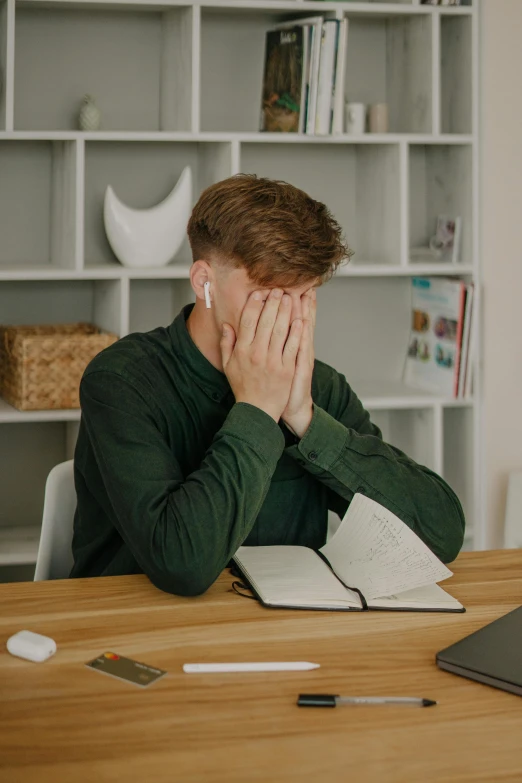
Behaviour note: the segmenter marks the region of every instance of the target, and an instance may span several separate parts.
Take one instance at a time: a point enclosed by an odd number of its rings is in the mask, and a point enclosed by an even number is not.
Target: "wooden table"
[[[43,665],[27,662],[0,651],[0,780],[4,783],[150,781],[261,782],[294,781],[368,781],[412,783],[522,780],[522,698],[437,670],[435,652],[522,604],[522,550],[462,554],[452,567],[456,575],[445,585],[467,608],[467,614],[352,613],[270,610],[231,592],[231,576],[226,571],[204,597],[180,599],[156,590],[144,576],[0,585],[1,639],[27,628],[55,638],[59,652]],[[412,695],[437,699],[437,707],[341,707],[331,710],[298,708],[294,703],[299,692],[329,692],[347,695]],[[317,660],[322,668],[311,672],[211,675],[186,675],[180,670],[184,661],[263,660]],[[169,671],[167,676],[145,689],[96,673],[82,665],[108,649]]]

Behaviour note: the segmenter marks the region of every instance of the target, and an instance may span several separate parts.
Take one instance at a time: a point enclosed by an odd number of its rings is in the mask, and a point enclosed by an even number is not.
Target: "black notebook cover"
[[[522,696],[522,606],[521,606],[436,654],[437,665],[442,669]]]

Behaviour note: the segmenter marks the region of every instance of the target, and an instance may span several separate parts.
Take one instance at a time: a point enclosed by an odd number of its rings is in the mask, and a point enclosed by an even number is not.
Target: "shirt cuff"
[[[294,457],[298,463],[304,466],[312,473],[319,474],[330,469],[339,458],[346,444],[350,431],[323,409],[314,404],[312,420],[308,429],[297,444],[286,449],[287,453]]]
[[[230,434],[247,444],[260,455],[273,471],[283,452],[285,444],[285,438],[281,429],[272,417],[259,408],[248,403],[240,402],[233,405],[221,429],[222,433]]]

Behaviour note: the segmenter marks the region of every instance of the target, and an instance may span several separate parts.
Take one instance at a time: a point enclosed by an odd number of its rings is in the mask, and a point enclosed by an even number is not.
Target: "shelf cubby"
[[[0,531],[7,528],[14,528],[41,525],[45,482],[49,472],[53,466],[67,459],[67,424],[63,422],[47,422],[45,423],[14,423],[3,425],[2,437],[0,437],[0,463],[9,466],[8,480],[2,481],[2,501],[0,505]]]
[[[0,286],[0,302],[1,324],[26,325],[90,322],[104,329],[115,333],[120,336],[126,329],[126,312],[123,308],[124,298],[122,291],[124,284],[121,280],[101,280],[95,281],[5,281]]]
[[[195,203],[203,189],[217,181],[231,175],[232,171],[231,144],[227,142],[127,142],[93,141],[86,143],[85,172],[85,263],[87,267],[119,263],[110,246],[106,235],[103,217],[103,206],[106,187],[110,184],[119,199],[129,206],[138,209],[150,208],[161,202],[172,190],[185,166],[190,165],[193,176],[193,202]],[[191,257],[188,242],[186,238],[172,263],[185,265]]]
[[[404,14],[393,16],[370,15],[366,17],[351,16],[349,10],[346,14],[349,20],[345,89],[346,99],[351,102],[361,102],[367,105],[375,103],[387,103],[389,114],[389,132],[394,133],[432,133],[432,17],[428,15],[410,15]]]
[[[78,200],[76,146],[75,141],[0,141],[0,269],[47,266],[75,268],[76,262],[77,234],[76,211]]]
[[[192,40],[193,8],[180,6],[163,11],[151,6],[149,10],[133,10],[131,6],[118,8],[99,5],[86,10],[79,5],[63,5],[47,8],[18,4],[16,11],[15,37],[14,126],[17,130],[69,130],[78,128],[78,116],[84,94],[93,94],[102,115],[102,126],[104,130],[151,131],[165,130],[172,131],[190,130],[192,126]]]
[[[460,16],[440,15],[440,44],[441,48],[440,71],[441,119],[441,132],[451,134],[472,134],[472,19],[468,16]]]
[[[354,144],[332,145],[327,144],[299,145],[242,143],[240,162],[241,172],[287,181],[300,188],[317,200],[325,202],[342,227],[348,242],[355,254],[351,263],[356,265],[375,264],[400,264],[400,251],[399,146],[392,144],[366,145]]]
[[[349,22],[345,92],[347,100],[373,103],[388,102],[390,115],[389,123],[391,133],[432,133],[432,17],[426,14],[376,15],[352,15],[347,11]],[[293,14],[291,10],[243,9],[203,8],[201,19],[201,89],[200,112],[202,130],[250,132],[259,130],[260,96],[264,64],[264,44],[266,30],[281,20],[310,16],[298,5]],[[325,17],[332,16],[333,12],[328,9],[322,12]],[[241,62],[248,63],[248,67],[241,67]]]
[[[434,413],[433,408],[427,408],[380,410],[369,409],[372,420],[381,430],[384,441],[391,444],[404,452],[418,463],[436,471],[438,469],[437,462],[437,456],[435,452],[435,436]]]
[[[331,365],[344,374],[359,397],[358,384],[382,384],[383,394],[390,383],[400,382],[410,327],[410,280],[406,278],[346,278],[338,277],[318,290],[318,300],[315,348],[317,358]],[[360,335],[364,324],[364,340]]]
[[[471,145],[449,145],[428,144],[424,145],[409,145],[409,249],[428,248],[430,238],[435,232],[437,217],[442,214],[455,217],[460,216],[462,220],[462,230],[459,262],[463,264],[473,263],[475,250],[473,246],[473,211],[472,194],[473,179],[472,150]],[[454,271],[458,273],[458,263]]]

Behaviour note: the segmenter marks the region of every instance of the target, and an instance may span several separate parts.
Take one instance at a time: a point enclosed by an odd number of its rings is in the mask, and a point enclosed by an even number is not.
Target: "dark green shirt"
[[[246,403],[236,403],[226,377],[204,357],[192,340],[185,323],[193,305],[186,306],[168,328],[129,335],[99,354],[89,365],[80,384],[82,415],[75,457],[75,479],[78,501],[74,527],[72,577],[144,573],[161,589],[180,595],[201,594],[212,584],[240,545],[298,544],[318,549],[326,541],[328,508],[343,516],[355,492],[361,492],[388,508],[410,526],[443,562],[453,561],[463,544],[464,516],[456,495],[441,478],[386,442],[344,377],[326,364],[316,360],[312,384],[314,411],[310,427],[299,441],[263,411]]]

